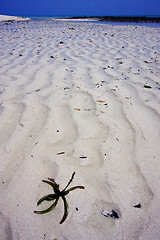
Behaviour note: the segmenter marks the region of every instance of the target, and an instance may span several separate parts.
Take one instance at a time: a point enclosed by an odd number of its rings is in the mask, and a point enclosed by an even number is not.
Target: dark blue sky
[[[109,15],[107,16],[115,15],[113,16],[122,15],[160,15],[160,0],[0,0],[0,14],[12,15],[23,16],[67,16],[72,15],[77,16],[81,15],[92,16],[98,16]]]

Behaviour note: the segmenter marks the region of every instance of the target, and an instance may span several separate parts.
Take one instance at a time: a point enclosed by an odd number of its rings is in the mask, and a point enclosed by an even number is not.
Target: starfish
[[[44,210],[40,211],[34,211],[34,213],[39,214],[44,214],[49,212],[53,210],[56,206],[60,197],[61,197],[64,203],[64,214],[60,222],[61,225],[66,219],[68,215],[68,204],[65,197],[69,192],[74,190],[78,188],[80,189],[84,189],[84,186],[77,186],[67,189],[70,184],[73,180],[75,173],[76,172],[74,172],[71,177],[71,178],[65,188],[61,191],[59,190],[59,186],[55,181],[54,179],[50,178],[47,179],[50,181],[44,180],[41,181],[48,184],[53,188],[54,194],[49,194],[44,196],[37,202],[37,206],[41,204],[44,200],[49,201],[55,200],[53,204],[48,208]]]

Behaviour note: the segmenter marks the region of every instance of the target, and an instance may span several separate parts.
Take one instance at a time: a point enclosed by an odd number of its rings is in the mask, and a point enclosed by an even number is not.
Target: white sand
[[[68,21],[66,22],[68,22],[72,21],[73,23],[73,21],[75,22],[79,21],[77,22],[87,22],[92,21],[90,22],[98,21],[98,19],[94,18],[51,18],[51,20]]]
[[[0,15],[0,22],[3,21],[23,21],[30,20],[30,18],[20,17],[12,16],[4,15]]]
[[[84,23],[56,21],[28,22],[1,23],[0,84],[0,180],[0,239],[27,240],[39,240],[46,239],[71,240],[140,239],[147,240],[160,238],[160,105],[160,45],[159,38],[160,28],[103,25],[91,23]],[[76,172],[74,182],[70,185],[84,185],[86,190],[75,190],[66,196],[69,206],[69,216],[63,224],[59,224],[63,214],[63,204],[61,200],[53,211],[44,215],[36,215],[32,211],[44,209],[51,204],[45,203],[36,208],[36,202],[44,195],[52,192],[52,188],[40,180],[50,177],[55,178],[62,190],[74,171]],[[110,212],[113,208],[121,217],[117,220],[105,217],[101,213],[102,209]],[[140,203],[142,208],[134,208],[133,206]],[[153,88],[144,88],[145,84]],[[65,154],[56,155],[60,152]]]

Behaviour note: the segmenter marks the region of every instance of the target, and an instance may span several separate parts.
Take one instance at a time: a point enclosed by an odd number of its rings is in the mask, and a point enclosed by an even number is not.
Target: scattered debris
[[[117,212],[113,210],[110,212],[106,211],[108,210],[104,210],[100,213],[103,215],[107,217],[112,217],[114,219],[119,219],[119,216]]]
[[[58,152],[57,155],[61,155],[66,153],[65,152]]]
[[[97,100],[97,102],[102,103],[106,101],[101,100]]]
[[[144,85],[144,88],[152,88],[152,87],[148,85]]]
[[[151,62],[147,61],[143,61],[148,64]]]
[[[139,204],[132,206],[136,208],[141,208],[141,204],[139,202]]]

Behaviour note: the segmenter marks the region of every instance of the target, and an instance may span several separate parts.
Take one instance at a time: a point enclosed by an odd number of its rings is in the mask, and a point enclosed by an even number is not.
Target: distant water
[[[38,16],[24,16],[22,17],[27,17],[35,19],[48,19],[55,18],[53,19],[62,18],[77,18],[75,17],[80,18],[87,18],[94,17],[94,16],[83,16],[85,15],[81,16],[77,16],[71,15],[65,16],[61,15],[57,16],[40,16],[36,15]],[[107,16],[110,17],[121,17],[119,18],[124,17],[132,18],[135,17],[141,18],[140,17],[144,18],[142,17],[151,18],[160,18],[160,15],[133,15],[131,16],[127,15],[123,15],[121,16]],[[97,17],[104,17],[102,16],[95,16],[95,19]]]
[[[88,16],[80,15],[82,16],[67,15],[63,16],[65,15],[53,16],[55,15],[51,16],[37,16],[39,15],[35,16],[30,16],[26,15],[28,16],[24,16],[22,17],[37,18],[71,18],[76,17],[85,18],[89,18],[93,16]],[[130,15],[132,16],[128,15],[124,15],[118,16],[119,15],[115,16],[107,16],[110,17],[140,17],[155,18],[160,18],[160,15]],[[104,17],[102,16],[96,16],[99,17]]]

